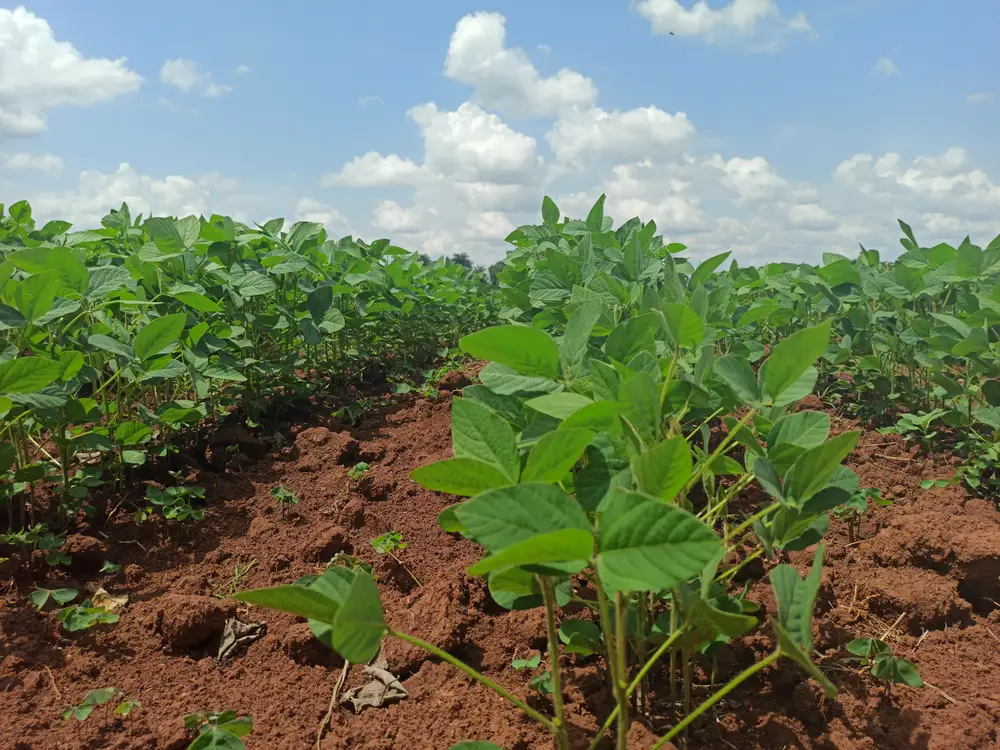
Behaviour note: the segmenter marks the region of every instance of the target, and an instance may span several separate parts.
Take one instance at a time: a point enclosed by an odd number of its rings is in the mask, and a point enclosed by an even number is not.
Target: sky
[[[295,3],[179,0],[166,4],[97,0],[40,0],[16,7],[0,1],[0,204],[28,198],[38,219],[62,218],[86,229],[123,201],[146,215],[228,214],[241,221],[261,223],[274,216],[325,223],[332,237],[391,238],[397,245],[435,255],[464,252],[483,264],[503,257],[505,236],[519,224],[540,223],[541,196],[549,194],[567,216],[583,217],[602,192],[616,225],[633,216],[654,220],[666,240],[687,243],[694,258],[729,250],[745,265],[778,260],[816,262],[826,250],[856,255],[859,243],[893,256],[899,252],[897,217],[910,223],[922,245],[971,239],[983,247],[1000,232],[1000,6],[995,0],[781,0],[495,0],[487,5],[447,0],[433,2],[300,0]]]

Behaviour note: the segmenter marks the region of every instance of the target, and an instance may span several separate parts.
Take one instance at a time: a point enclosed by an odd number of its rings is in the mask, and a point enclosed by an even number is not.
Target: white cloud
[[[482,211],[469,214],[467,225],[476,236],[487,239],[502,240],[516,228],[509,218],[505,213],[498,211]]]
[[[60,157],[50,154],[35,154],[23,153],[0,154],[0,164],[5,169],[16,171],[35,170],[51,175],[58,175],[62,170],[65,164]]]
[[[166,60],[161,68],[159,76],[161,82],[174,87],[185,93],[196,92],[206,98],[217,98],[232,91],[233,87],[227,84],[221,84],[214,81],[212,73],[202,70],[197,62],[181,58]]]
[[[296,221],[302,221],[313,222],[325,225],[329,233],[335,234],[339,236],[349,234],[349,223],[346,217],[338,210],[314,198],[304,197],[297,202],[295,212]]]
[[[370,104],[375,103],[384,103],[381,97],[372,95],[367,95],[358,97],[358,102],[361,107],[366,107]]]
[[[449,43],[444,70],[446,77],[474,86],[472,101],[484,107],[517,116],[540,116],[553,115],[576,106],[591,106],[596,98],[598,91],[591,80],[574,71],[564,68],[549,77],[542,76],[521,49],[505,47],[506,19],[498,13],[479,12],[463,17],[458,23]]]
[[[240,64],[234,69],[233,74],[236,75],[243,75],[251,73],[251,68],[245,64]]]
[[[415,232],[438,216],[438,210],[434,208],[423,209],[415,207],[405,208],[395,201],[383,200],[374,207],[372,223],[375,227],[390,233]]]
[[[730,41],[752,37],[765,29],[776,37],[788,33],[814,33],[804,14],[800,12],[790,19],[783,18],[775,0],[733,0],[720,8],[713,8],[704,0],[698,0],[690,7],[686,7],[677,0],[640,0],[634,6],[638,13],[650,22],[653,33],[702,38],[709,42]]]
[[[344,165],[340,172],[324,174],[320,179],[320,187],[369,187],[414,186],[424,181],[430,175],[425,168],[408,159],[392,154],[385,156],[376,152],[368,152],[362,156],[356,157]]]
[[[991,91],[982,91],[980,92],[974,92],[967,94],[964,101],[968,104],[993,104],[997,99],[997,92]]]
[[[900,71],[893,61],[887,57],[880,57],[873,66],[871,73],[873,76],[888,77],[899,75]]]
[[[836,225],[835,217],[826,209],[815,203],[805,203],[789,205],[788,218],[792,226],[796,227],[821,230],[821,229],[833,229]]]
[[[408,113],[411,119],[420,126],[424,140],[425,164],[433,172],[464,180],[484,180],[502,183],[519,181],[541,167],[542,159],[536,155],[536,139],[512,129],[495,114],[489,114],[475,104],[464,102],[455,112],[439,111],[435,104],[429,103],[412,108]]]
[[[559,162],[578,163],[590,157],[612,156],[629,159],[655,155],[673,149],[694,135],[694,127],[683,111],[672,115],[653,106],[625,111],[608,111],[598,108],[576,111],[558,119],[546,136]]]
[[[84,107],[106,102],[137,91],[143,79],[127,67],[125,59],[85,58],[71,43],[56,41],[53,30],[46,21],[21,7],[12,10],[0,8],[0,136],[34,135],[47,129],[46,111],[61,106]]]

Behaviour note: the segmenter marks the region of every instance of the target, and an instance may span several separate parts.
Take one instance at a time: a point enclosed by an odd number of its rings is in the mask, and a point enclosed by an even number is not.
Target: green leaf
[[[703,324],[697,313],[688,305],[677,303],[665,303],[662,309],[668,333],[675,345],[684,348],[691,348],[701,343],[704,335]],[[725,252],[722,259],[728,256],[730,252]],[[700,271],[705,264],[701,265],[698,270]]]
[[[598,544],[597,568],[602,581],[610,589],[622,591],[660,591],[674,588],[699,574],[705,565],[721,556],[725,548],[709,526],[687,511],[664,503],[661,499],[639,492],[618,490],[603,509]]]
[[[489,490],[463,503],[455,509],[455,515],[468,534],[493,553],[540,534],[566,529],[582,529],[590,532],[590,524],[583,510],[574,498],[551,484],[531,483]]]
[[[660,395],[655,382],[649,373],[641,372],[622,384],[619,396],[621,414],[639,433],[646,440],[656,440],[661,434],[661,410]]]
[[[602,232],[604,216],[604,207],[606,195],[602,194],[596,202],[588,214],[586,221],[587,228],[592,232]]]
[[[307,308],[315,323],[317,324],[323,320],[327,312],[332,308],[334,295],[332,287],[327,285],[318,287],[309,294],[306,301]]]
[[[98,349],[118,355],[130,360],[134,357],[134,353],[131,347],[124,344],[109,336],[102,334],[94,334],[87,338],[88,345]]]
[[[245,275],[237,287],[239,294],[243,297],[249,297],[266,295],[274,292],[277,288],[273,280],[262,274],[256,271],[251,271]]]
[[[683,437],[675,436],[654,445],[646,451],[636,456],[632,463],[632,472],[640,491],[661,499],[671,503],[692,475],[692,458],[690,448]]]
[[[594,550],[594,538],[589,530],[570,528],[538,534],[506,547],[468,568],[468,573],[472,575],[484,575],[490,572],[514,566],[538,565],[579,562],[573,569],[564,572],[577,572],[585,567]]]
[[[511,368],[521,375],[556,379],[559,375],[559,352],[555,341],[543,330],[525,326],[505,325],[488,328],[462,338],[460,344],[461,349],[474,357],[499,363]]]
[[[13,305],[29,323],[34,323],[46,315],[52,307],[60,285],[59,275],[50,271],[31,276],[22,281],[10,281],[5,293],[9,290],[9,300]]]
[[[234,598],[239,601],[304,617],[325,622],[333,622],[338,610],[337,603],[318,591],[298,585],[285,585],[274,587],[248,590],[236,594]]]
[[[811,449],[823,444],[829,435],[831,423],[829,413],[815,411],[804,411],[786,416],[777,421],[768,435],[769,450],[779,445],[786,444],[797,446],[804,449]]]
[[[575,379],[583,376],[585,372],[584,365],[589,346],[589,340],[595,326],[603,313],[603,304],[597,300],[588,300],[575,309],[566,324],[564,334],[558,344],[560,363],[564,375],[568,379]]]
[[[770,577],[777,601],[777,611],[778,623],[786,630],[800,650],[807,655],[811,654],[813,645],[811,626],[813,608],[820,585],[822,573],[823,545],[817,547],[811,570],[803,580],[793,565],[781,564],[771,570]]]
[[[732,390],[736,397],[745,402],[751,404],[758,403],[761,399],[757,377],[754,373],[749,362],[744,356],[731,355],[714,360],[713,369],[716,376]]]
[[[784,339],[775,346],[770,356],[761,368],[760,383],[764,391],[774,401],[787,389],[792,386],[821,355],[826,352],[829,345],[832,321],[828,320],[816,326],[804,329]]]
[[[559,427],[559,431],[579,428],[589,430],[596,433],[601,432],[620,432],[621,427],[619,418],[620,406],[616,401],[597,401],[575,412],[564,420]]]
[[[553,483],[561,481],[577,462],[595,435],[587,429],[569,428],[551,432],[543,436],[533,447],[528,457],[527,463],[521,478],[521,482],[542,482]]]
[[[480,378],[484,386],[496,394],[503,395],[525,394],[560,391],[561,387],[556,381],[546,378],[520,375],[515,370],[494,361],[480,372]]]
[[[585,657],[602,651],[602,635],[600,627],[594,622],[576,619],[567,619],[562,621],[558,631],[558,635],[567,653],[578,654]]]
[[[246,746],[235,734],[220,728],[213,728],[200,735],[188,746],[187,750],[245,750]]]
[[[148,219],[145,226],[157,248],[164,254],[182,254],[186,248],[185,243],[174,221],[169,218],[153,217]]]
[[[589,398],[579,394],[568,392],[561,392],[542,396],[531,399],[525,402],[525,406],[559,420],[563,420],[568,418],[578,411],[595,403]]]
[[[812,661],[808,655],[798,647],[791,635],[777,622],[771,622],[777,637],[778,646],[783,655],[793,660],[821,685],[829,699],[833,699],[837,694],[837,688]]]
[[[815,494],[824,488],[845,457],[852,451],[860,436],[860,431],[844,432],[820,445],[806,451],[798,458],[787,473],[784,489],[785,498],[799,507]]]
[[[544,224],[549,225],[554,225],[558,224],[560,216],[560,212],[556,204],[549,196],[545,195],[542,201],[542,215]]]
[[[222,310],[220,305],[206,296],[196,292],[190,291],[173,293],[172,296],[191,308],[201,312],[218,312]]]
[[[454,399],[452,403],[452,430],[453,448],[456,458],[470,458],[482,461],[494,467],[512,482],[516,482],[520,474],[520,461],[514,432],[508,423],[491,409],[481,403],[467,399]]]
[[[417,468],[410,475],[411,479],[427,489],[459,496],[472,496],[489,489],[505,486],[513,482],[494,465],[472,458],[455,458],[440,461]]]
[[[184,313],[177,313],[157,318],[141,329],[135,338],[133,347],[136,359],[143,361],[162,352],[175,344],[183,331],[188,316]]]
[[[607,356],[625,364],[640,351],[648,351],[653,352],[655,348],[655,341],[654,334],[660,328],[661,322],[659,316],[653,313],[647,313],[626,320],[612,330],[605,343],[604,350]]]
[[[41,357],[26,357],[22,356],[0,364],[0,393],[17,394],[28,394],[37,392],[59,379],[62,372],[62,367],[59,362]]]
[[[375,582],[365,570],[359,570],[347,596],[336,615],[332,639],[335,650],[347,660],[356,664],[366,663],[377,654],[383,637],[388,630],[383,613],[379,593]]]

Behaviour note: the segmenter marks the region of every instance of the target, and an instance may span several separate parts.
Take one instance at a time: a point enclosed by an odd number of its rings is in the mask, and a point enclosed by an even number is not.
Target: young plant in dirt
[[[279,485],[272,488],[269,493],[278,505],[280,515],[283,519],[288,506],[300,504],[301,500],[294,492],[284,485]]]
[[[861,522],[864,517],[869,511],[871,501],[880,506],[892,506],[893,501],[882,497],[881,490],[874,488],[863,488],[853,494],[848,502],[833,509],[833,517],[843,521],[847,524],[849,541],[852,544],[857,541]]]
[[[103,607],[93,605],[92,600],[88,599],[77,605],[71,605],[58,610],[57,616],[62,624],[62,628],[69,632],[74,632],[89,629],[99,624],[114,624],[120,619],[119,615]]]
[[[89,691],[81,703],[69,706],[61,712],[60,717],[65,721],[69,720],[84,721],[89,718],[95,709],[99,706],[106,705],[115,698],[123,695],[122,691],[113,687],[107,687]],[[138,700],[122,699],[113,711],[113,715],[123,718],[142,706]]]
[[[204,520],[205,511],[204,507],[205,489],[201,487],[181,486],[162,488],[151,485],[147,485],[146,499],[153,507],[157,507],[168,521],[184,522],[189,520],[200,521]]]
[[[361,479],[371,468],[369,464],[365,462],[359,462],[347,470],[347,476],[351,479],[356,481]]]
[[[242,588],[248,576],[258,566],[258,561],[254,558],[245,563],[241,560],[237,559],[234,565],[232,574],[226,583],[219,586],[214,593],[215,597],[221,599],[232,597]]]
[[[393,530],[374,538],[370,542],[376,553],[381,555],[384,554],[389,556],[399,565],[403,568],[419,588],[423,586],[406,564],[401,561],[397,554],[408,547],[408,543],[404,540],[401,532]]]
[[[615,707],[591,745],[617,722],[618,748],[625,750],[633,701],[645,713],[653,668],[668,657],[669,681],[684,709],[655,747],[663,746],[745,681],[783,657],[798,663],[832,695],[836,689],[812,662],[811,614],[821,575],[822,545],[804,581],[792,566],[778,565],[770,574],[778,605],[773,621],[775,649],[694,705],[692,664],[699,645],[722,635],[735,638],[758,626],[756,617],[716,607],[712,583],[730,573],[718,571],[734,541],[753,531],[764,550],[801,548],[817,542],[829,521],[829,510],[849,499],[858,478],[840,465],[859,435],[847,432],[828,440],[829,422],[785,413],[783,408],[810,392],[818,374],[810,364],[827,349],[831,332],[828,324],[798,332],[776,345],[757,375],[737,354],[715,362],[714,373],[702,363],[700,388],[708,401],[697,423],[720,411],[736,415],[724,438],[697,457],[684,435],[701,436],[701,430],[681,430],[693,398],[686,362],[700,359],[704,322],[687,304],[651,300],[648,312],[596,331],[611,312],[595,299],[576,307],[559,342],[538,328],[501,325],[464,338],[461,347],[472,356],[493,361],[482,373],[483,386],[466,389],[465,398],[452,401],[454,458],[418,469],[412,477],[426,488],[471,498],[443,511],[441,527],[480,543],[488,554],[468,572],[488,577],[491,594],[503,607],[544,607],[554,716],[545,716],[457,658],[385,623],[375,583],[366,573],[331,568],[306,587],[293,585],[243,592],[236,599],[306,616],[318,637],[353,663],[368,661],[386,635],[422,647],[504,697],[551,732],[559,748],[568,748],[556,608],[566,603],[570,576],[583,573],[596,590],[602,648]],[[729,493],[716,494],[708,506],[696,507],[689,493],[708,478],[735,470],[723,457],[756,476],[772,501],[721,535],[713,527],[728,518]],[[747,468],[727,456],[738,440],[757,446]],[[767,451],[748,429],[756,415],[766,428]]]
[[[543,672],[533,675],[529,683],[530,688],[543,697],[551,696],[553,689],[552,674],[550,670],[544,670]],[[541,665],[541,654],[539,653],[527,659],[523,659],[513,658],[511,664],[514,669],[518,671],[525,670],[535,670]]]
[[[67,604],[77,597],[79,593],[76,589],[67,588],[53,589],[37,588],[30,593],[30,598],[38,611],[41,611],[50,599],[59,605],[63,605]]]
[[[908,660],[894,655],[890,646],[882,640],[874,638],[858,638],[851,641],[847,646],[848,651],[860,659],[861,666],[869,667],[872,675],[886,684],[886,699],[891,699],[891,689],[893,684],[901,683],[913,687],[923,687],[924,683],[915,664]]]
[[[254,730],[251,716],[240,716],[236,711],[227,710],[222,712],[212,712],[189,714],[184,717],[185,728],[191,732],[197,732],[197,736],[188,746],[187,750],[214,750],[220,748],[227,750],[245,750],[245,744],[242,739]]]

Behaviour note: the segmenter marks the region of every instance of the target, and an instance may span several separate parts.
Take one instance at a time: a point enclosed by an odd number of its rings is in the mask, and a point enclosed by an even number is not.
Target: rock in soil
[[[95,571],[101,568],[104,561],[108,559],[108,551],[105,543],[93,537],[76,534],[72,534],[67,537],[62,549],[63,552],[71,556],[73,570],[84,571]]]
[[[165,644],[172,649],[177,650],[191,649],[203,644],[211,638],[222,634],[227,619],[235,615],[235,607],[233,603],[205,596],[174,594],[166,594],[158,598],[155,629],[161,636]]]
[[[352,554],[353,550],[348,531],[339,525],[331,524],[322,528],[311,536],[309,540],[302,545],[302,554],[304,559],[308,561],[321,562],[329,561],[336,554],[341,552]]]

